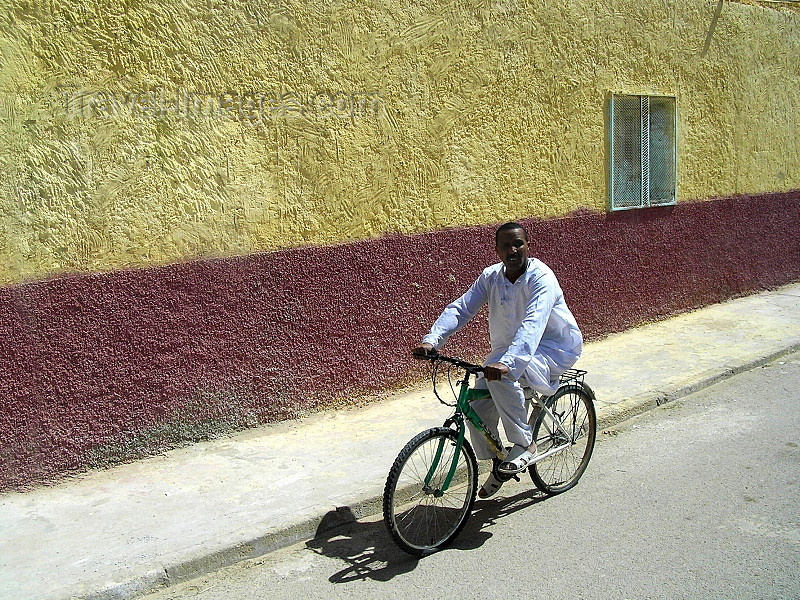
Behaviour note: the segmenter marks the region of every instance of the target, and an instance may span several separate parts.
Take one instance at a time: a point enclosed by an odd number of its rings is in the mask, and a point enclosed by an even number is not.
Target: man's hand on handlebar
[[[486,380],[493,381],[502,379],[503,375],[504,375],[510,372],[509,366],[501,363],[492,363],[484,367],[484,376]]]
[[[433,345],[428,343],[423,343],[418,346],[412,351],[412,355],[419,360],[420,360],[427,356],[431,356],[436,354],[437,352]]]

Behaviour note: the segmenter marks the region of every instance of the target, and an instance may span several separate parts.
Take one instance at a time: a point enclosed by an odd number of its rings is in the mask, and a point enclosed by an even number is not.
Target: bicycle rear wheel
[[[558,494],[574,487],[588,466],[596,439],[596,414],[591,395],[579,385],[568,385],[561,388],[549,399],[545,400],[545,404],[560,422],[567,435],[558,427],[545,410],[539,410],[533,428],[533,438],[536,442],[539,453],[544,454],[550,450],[560,446],[565,446],[563,450],[537,462],[528,469],[534,484],[543,492],[550,495]]]
[[[452,429],[441,427],[422,432],[409,441],[397,457],[389,473],[385,486],[383,500],[384,521],[393,540],[405,551],[416,556],[423,556],[446,546],[459,532],[466,522],[475,500],[477,489],[477,462],[472,448],[465,438],[457,459],[457,470],[447,490],[442,493],[441,488],[448,474],[457,451],[457,433]],[[424,480],[430,475],[427,486]]]

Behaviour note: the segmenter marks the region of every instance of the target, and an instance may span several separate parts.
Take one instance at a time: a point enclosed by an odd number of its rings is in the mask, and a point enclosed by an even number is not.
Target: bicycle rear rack
[[[574,369],[569,369],[562,373],[559,379],[559,383],[562,384],[572,382],[583,384],[584,382],[584,375],[588,372],[584,370]]]

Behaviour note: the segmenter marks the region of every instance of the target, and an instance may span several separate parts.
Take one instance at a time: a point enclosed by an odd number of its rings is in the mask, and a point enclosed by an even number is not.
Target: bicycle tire
[[[561,387],[556,393],[545,401],[545,405],[561,420],[564,428],[571,437],[571,444],[566,449],[537,462],[529,468],[530,475],[537,488],[546,494],[553,495],[561,493],[574,487],[587,468],[596,440],[596,414],[591,394],[581,386],[572,384]],[[539,410],[533,426],[533,437],[537,444],[538,451],[543,454],[555,446],[564,444],[567,440],[562,432],[556,428],[552,418],[543,410]]]
[[[464,526],[471,512],[477,492],[477,463],[473,450],[465,438],[461,449],[456,474],[446,492],[438,492],[450,469],[457,443],[457,432],[450,428],[438,427],[422,432],[409,441],[396,458],[387,478],[383,499],[384,522],[392,538],[401,549],[415,556],[424,556],[443,548],[451,542]],[[430,486],[425,490],[424,480],[431,469],[440,441],[443,445],[441,457],[432,477]]]

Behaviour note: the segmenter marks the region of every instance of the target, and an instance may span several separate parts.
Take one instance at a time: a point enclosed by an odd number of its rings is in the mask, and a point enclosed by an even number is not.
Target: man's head
[[[529,249],[528,240],[528,235],[523,225],[515,222],[511,222],[501,225],[496,232],[496,251],[498,256],[505,266],[507,276],[511,281],[515,281],[526,269]]]

